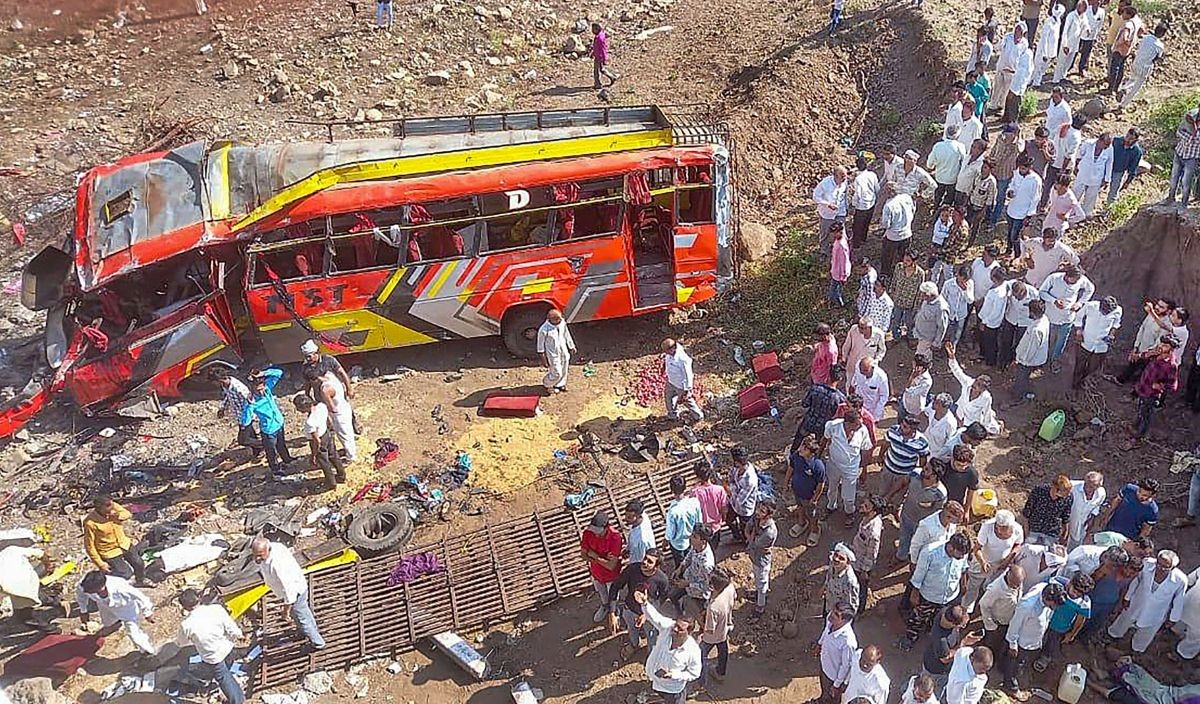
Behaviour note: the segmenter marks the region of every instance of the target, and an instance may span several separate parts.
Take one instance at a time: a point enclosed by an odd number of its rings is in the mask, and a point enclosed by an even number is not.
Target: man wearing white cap
[[[964,606],[968,614],[973,613],[980,592],[984,586],[1006,571],[1024,540],[1024,533],[1013,512],[1006,509],[999,509],[994,518],[983,522],[980,526],[968,570],[967,584],[964,597]]]
[[[1144,654],[1163,625],[1172,628],[1182,617],[1188,578],[1178,567],[1180,557],[1172,550],[1160,550],[1156,559],[1146,558],[1140,573],[1130,584],[1126,592],[1124,601],[1118,605],[1117,616],[1108,629],[1108,635],[1115,639],[1122,639],[1131,627],[1135,628],[1132,640],[1132,650]]]
[[[353,399],[355,395],[350,377],[337,359],[330,355],[321,353],[318,345],[314,340],[308,339],[300,347],[303,357],[303,364],[304,368],[315,367],[321,376],[331,371],[345,389],[347,399]],[[319,400],[313,388],[314,400]]]
[[[917,340],[916,354],[923,355],[932,360],[934,351],[941,346],[949,326],[949,306],[941,296],[935,283],[927,281],[921,283],[918,290],[922,299],[914,316],[913,333]]]
[[[547,312],[546,320],[539,329],[537,335],[537,350],[543,357],[548,369],[542,383],[548,392],[557,393],[566,390],[566,381],[571,355],[576,349],[573,339],[561,312],[557,309],[552,309]]]

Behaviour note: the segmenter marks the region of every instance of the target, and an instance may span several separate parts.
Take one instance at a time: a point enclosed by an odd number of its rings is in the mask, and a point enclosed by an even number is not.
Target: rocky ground
[[[575,333],[591,375],[578,368],[569,394],[548,399],[544,418],[524,424],[479,419],[473,409],[486,390],[536,383],[539,373],[512,361],[496,341],[468,341],[350,359],[364,370],[357,403],[371,438],[392,437],[402,455],[381,473],[360,465],[351,472],[351,487],[379,478],[395,481],[415,472],[437,476],[459,449],[477,454],[482,493],[462,492],[447,523],[432,521],[419,529],[426,537],[555,504],[577,486],[555,469],[554,449],[573,450],[572,429],[582,424],[616,435],[650,412],[629,401],[636,375],[666,333],[687,341],[710,391],[715,422],[700,428],[704,440],[746,443],[760,466],[782,474],[782,454],[797,419],[806,363],[802,354],[788,356],[788,379],[776,393],[783,426],[762,420],[741,425],[721,412],[748,374],[732,360],[731,346],[764,337],[783,350],[807,330],[822,288],[807,257],[810,188],[849,145],[870,147],[888,141],[919,147],[917,128],[938,113],[952,62],[963,57],[977,10],[929,3],[919,13],[899,2],[870,7],[853,1],[838,39],[824,38],[825,5],[791,0],[765,5],[744,0],[652,0],[646,3],[474,2],[417,0],[401,7],[392,33],[372,31],[363,6],[355,17],[341,0],[292,3],[210,2],[210,15],[196,18],[187,0],[123,3],[123,24],[108,3],[78,3],[65,12],[0,0],[0,87],[8,98],[0,108],[0,216],[30,230],[24,248],[5,243],[0,260],[5,295],[0,304],[4,383],[20,386],[34,364],[41,319],[18,305],[19,267],[44,243],[59,241],[68,230],[71,184],[90,165],[195,136],[259,141],[324,138],[325,128],[288,121],[383,120],[410,115],[594,104],[580,23],[599,18],[611,26],[615,68],[623,74],[610,99],[619,103],[701,103],[717,106],[737,137],[742,218],[767,223],[765,238],[782,238],[778,255],[747,268],[737,292],[707,317],[680,315],[584,326]],[[2,527],[48,524],[58,553],[79,558],[79,500],[106,477],[114,455],[139,465],[217,466],[194,480],[135,482],[124,490],[137,497],[167,485],[166,504],[196,503],[209,509],[203,527],[236,534],[242,508],[214,499],[244,495],[252,505],[299,497],[309,509],[332,500],[309,483],[273,487],[262,481],[264,467],[212,462],[233,437],[232,427],[213,421],[215,403],[175,403],[167,416],[72,446],[67,441],[93,425],[62,408],[53,409],[0,453],[7,488],[47,499],[25,517],[10,504],[0,516]],[[1166,520],[1180,514],[1179,480],[1165,474],[1169,451],[1197,444],[1196,424],[1179,424],[1134,454],[1117,453],[1131,409],[1116,388],[1100,385],[1077,404],[1083,422],[1099,416],[1106,429],[1075,428],[1052,446],[1031,442],[1037,424],[1061,397],[1060,379],[1044,379],[1047,403],[1004,416],[1010,430],[980,457],[987,481],[1008,505],[1019,504],[1028,485],[1060,471],[1105,470],[1111,488],[1135,466],[1172,483],[1163,500]],[[471,636],[493,651],[492,662],[509,678],[523,674],[552,701],[603,704],[636,700],[645,680],[639,663],[619,663],[620,639],[606,638],[587,621],[592,606],[575,598]],[[709,694],[724,702],[804,700],[816,693],[816,663],[805,651],[820,626],[816,594],[828,544],[809,550],[784,536],[779,545],[771,616],[753,624],[739,607],[731,677]],[[487,703],[509,701],[507,679],[474,684],[429,648],[403,655],[401,675],[370,664],[370,701]],[[1106,115],[1102,124],[1117,128],[1146,118],[1158,96],[1197,88],[1185,57],[1195,54],[1195,32],[1178,32],[1146,103],[1126,116]],[[860,639],[882,644],[897,687],[917,661],[890,648],[901,627],[892,607],[902,575],[884,577],[880,604],[859,625]],[[113,678],[128,644],[119,639],[102,653],[108,659],[64,688],[71,700],[91,701]],[[167,603],[189,576],[176,577],[153,592],[163,609],[154,635],[169,638],[179,613]],[[1161,531],[1155,538],[1196,562],[1195,536]],[[389,133],[387,122],[337,128],[339,138]],[[885,365],[894,378],[903,377],[909,352],[896,348]],[[380,381],[399,364],[414,371],[398,382]],[[741,555],[725,562],[744,579],[749,566]],[[1161,184],[1147,178],[1140,187],[1148,200],[1156,197]],[[10,633],[2,643],[7,654],[24,641]],[[1081,232],[1093,238],[1108,228],[1102,221]],[[1072,103],[1090,98],[1090,86],[1081,86]],[[836,523],[827,540],[849,539]],[[320,702],[350,698],[345,692],[325,695]],[[1068,653],[1091,667],[1092,654]],[[953,386],[943,368],[937,387]]]

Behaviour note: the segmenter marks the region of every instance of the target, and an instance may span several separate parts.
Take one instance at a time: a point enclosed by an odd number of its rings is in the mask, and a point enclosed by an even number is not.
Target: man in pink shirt
[[[831,379],[830,371],[832,366],[837,362],[839,350],[830,326],[824,322],[816,325],[816,342],[812,345],[813,355],[810,371],[810,378],[813,383],[829,384]]]
[[[712,469],[706,464],[700,464],[695,469],[695,475],[699,483],[691,491],[691,496],[697,499],[700,505],[702,522],[712,529],[711,547],[715,549],[719,542],[719,533],[722,527],[729,500],[728,494],[723,486],[712,482]]]
[[[590,53],[593,59],[594,88],[598,89],[602,88],[601,78],[602,74],[609,79],[609,86],[613,85],[619,76],[606,68],[609,61],[609,49],[607,33],[598,22],[592,22],[591,27],[594,38]]]

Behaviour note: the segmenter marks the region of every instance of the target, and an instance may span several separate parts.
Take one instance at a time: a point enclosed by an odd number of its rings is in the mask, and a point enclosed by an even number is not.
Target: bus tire
[[[354,547],[372,553],[381,553],[397,549],[409,540],[413,532],[413,527],[411,518],[405,505],[397,503],[385,503],[368,506],[357,512],[352,518],[346,532],[346,540]]]
[[[542,303],[528,305],[508,311],[505,315],[502,322],[502,334],[505,346],[512,355],[519,358],[532,359],[537,357],[537,331],[545,321],[547,312],[552,307],[548,304]]]

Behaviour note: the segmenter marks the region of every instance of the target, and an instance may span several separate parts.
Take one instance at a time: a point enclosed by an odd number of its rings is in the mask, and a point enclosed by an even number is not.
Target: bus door
[[[672,256],[675,270],[673,303],[686,304],[692,299],[698,286],[711,286],[717,274],[718,253],[715,196],[710,165],[676,167],[675,220],[672,242]]]
[[[635,309],[653,308],[673,304],[675,300],[674,288],[675,268],[674,248],[675,210],[675,193],[672,183],[672,168],[661,168],[650,172],[633,172],[626,177],[626,198],[629,202],[635,294]]]

